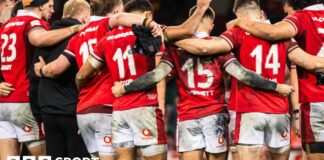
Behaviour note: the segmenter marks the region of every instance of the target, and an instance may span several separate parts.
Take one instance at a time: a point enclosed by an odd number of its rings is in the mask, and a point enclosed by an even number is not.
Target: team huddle
[[[309,160],[324,160],[324,73],[324,9],[323,0],[282,0],[289,15],[277,23],[271,25],[261,8],[258,0],[235,0],[233,11],[238,18],[227,23],[227,30],[217,37],[209,35],[214,26],[215,12],[209,5],[212,0],[198,0],[189,12],[189,18],[179,26],[166,26],[158,24],[153,20],[154,8],[149,0],[130,0],[124,4],[119,0],[75,0],[68,0],[64,6],[62,19],[54,22],[50,25],[48,21],[53,13],[54,0],[21,0],[22,8],[17,11],[16,15],[2,25],[0,31],[1,60],[0,91],[0,159],[5,160],[9,156],[20,156],[21,144],[26,146],[30,154],[37,156],[48,155],[54,158],[63,157],[97,157],[104,160],[135,160],[139,155],[149,160],[167,160],[167,138],[164,119],[166,83],[171,77],[176,79],[179,101],[177,105],[178,120],[177,129],[177,143],[180,160],[227,160],[229,151],[233,152],[233,158],[243,160],[262,159],[285,160],[289,158],[291,125],[295,125],[295,131],[302,139],[303,148]],[[225,75],[231,76],[229,101],[225,97]]]

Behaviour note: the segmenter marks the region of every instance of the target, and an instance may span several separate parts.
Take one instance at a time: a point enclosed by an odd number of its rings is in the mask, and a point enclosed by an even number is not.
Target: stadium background
[[[196,0],[151,0],[155,8],[154,20],[161,24],[168,25],[176,25],[180,24],[185,21],[188,17],[188,13],[190,8],[196,4]],[[169,151],[169,160],[177,159],[176,144],[175,135],[176,137],[176,127],[177,117],[176,108],[177,94],[175,81],[173,80],[168,82],[167,88],[166,105],[166,110],[165,119],[167,124],[167,128]],[[225,31],[225,24],[229,21],[235,18],[235,16],[232,11],[234,0],[212,0],[211,6],[215,11],[216,15],[214,23],[215,25],[211,35],[216,36]],[[261,7],[265,12],[272,23],[279,21],[287,15],[284,12],[282,7],[281,0],[260,0]],[[291,144],[292,150],[290,160],[302,160],[300,139],[292,133],[292,137]],[[61,18],[64,3],[68,0],[54,0],[55,2],[54,9],[55,7],[55,12],[51,20],[52,21],[56,20]],[[123,0],[124,4],[129,0]]]

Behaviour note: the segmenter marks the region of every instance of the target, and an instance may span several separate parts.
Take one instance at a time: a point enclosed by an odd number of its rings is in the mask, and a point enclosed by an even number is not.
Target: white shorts
[[[224,152],[228,150],[228,113],[217,113],[219,114],[214,114],[197,119],[181,121],[178,124],[178,134],[179,152],[184,152],[193,151],[199,149],[205,148],[205,151],[211,153],[219,153]]]
[[[301,106],[301,125],[302,141],[303,143],[322,142],[324,141],[324,102],[320,102],[318,103],[303,103]]]
[[[124,143],[132,143],[137,146],[143,146],[161,144],[166,144],[166,135],[165,126],[162,113],[160,109],[156,107],[140,107],[140,108],[118,111],[113,111],[112,120],[113,118],[112,127],[113,143],[118,147],[123,146]]]
[[[236,116],[236,112],[231,110],[229,110],[230,120],[230,122],[228,126],[229,132],[229,142],[230,146],[235,146],[234,140],[235,138],[235,126]]]
[[[236,120],[236,125],[235,142],[241,145],[265,145],[271,148],[279,148],[291,145],[290,144],[290,123],[288,114],[271,114],[252,112],[250,113],[237,113]]]
[[[101,113],[89,113],[87,114],[78,114],[77,117],[78,124],[81,134],[82,137],[85,143],[89,153],[94,153],[98,152],[100,154],[115,154],[115,148],[112,142],[112,135],[111,128],[112,116],[111,114]]]
[[[39,126],[36,120],[33,116],[30,105],[29,103],[0,103],[0,139],[8,139],[13,138],[18,139],[19,142],[25,142],[29,141],[40,140],[41,136],[41,134]]]

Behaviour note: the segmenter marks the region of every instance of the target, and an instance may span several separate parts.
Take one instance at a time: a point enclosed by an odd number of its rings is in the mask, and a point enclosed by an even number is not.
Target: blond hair
[[[88,2],[84,0],[68,0],[64,5],[63,11],[63,15],[62,18],[71,18],[82,13],[83,11],[84,13],[84,9],[86,9],[90,10],[90,6]]]

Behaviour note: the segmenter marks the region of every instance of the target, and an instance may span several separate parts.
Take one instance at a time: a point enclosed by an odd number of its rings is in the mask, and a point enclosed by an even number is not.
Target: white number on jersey
[[[82,57],[83,62],[84,64],[87,59],[89,55],[89,54],[94,52],[94,48],[93,50],[95,44],[97,43],[97,39],[93,38],[95,39],[89,39],[88,42],[83,42],[80,48],[80,49],[79,53]]]
[[[214,79],[212,71],[207,69],[204,69],[202,63],[200,63],[200,58],[198,58],[197,61],[197,66],[198,64],[197,71],[197,75],[200,76],[206,76],[207,78],[206,82],[198,82],[198,87],[204,89],[209,88],[212,84]],[[194,66],[193,58],[189,58],[183,65],[181,70],[185,72],[186,70],[187,72],[187,76],[188,84],[189,88],[195,88],[194,75],[193,65]]]
[[[122,50],[119,48],[117,49],[113,57],[113,60],[116,61],[117,61],[118,67],[120,78],[125,78],[125,71],[124,60],[128,59],[128,65],[130,72],[130,73],[132,76],[136,75],[136,71],[134,59],[133,54],[129,54],[129,52],[131,49],[130,45],[129,47],[128,45],[126,49],[123,53]]]
[[[15,33],[13,33],[8,36],[7,34],[1,34],[1,38],[3,41],[3,43],[1,47],[1,62],[11,62],[16,59],[17,54],[15,45],[17,40],[17,37]],[[8,46],[8,50],[12,52],[11,53],[10,56],[6,57],[4,57],[4,49]],[[12,43],[8,44],[10,39]]]
[[[274,75],[278,74],[279,69],[281,65],[280,64],[278,60],[279,60],[278,53],[278,46],[279,45],[276,44],[272,45],[266,58],[265,68],[270,69],[272,69]],[[258,74],[262,74],[262,63],[263,59],[262,54],[262,45],[258,45],[251,53],[252,58],[256,57],[256,73]],[[271,61],[271,58],[273,63],[269,62]]]

